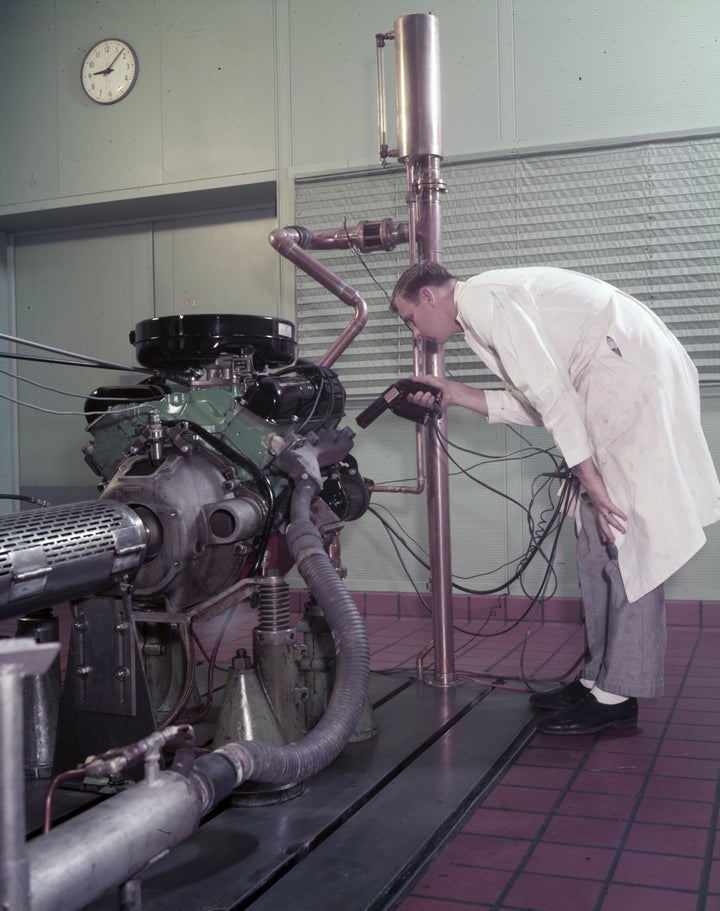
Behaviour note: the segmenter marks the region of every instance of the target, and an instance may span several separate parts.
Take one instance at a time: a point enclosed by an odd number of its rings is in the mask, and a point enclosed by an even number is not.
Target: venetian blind
[[[636,296],[657,312],[688,349],[705,384],[720,380],[720,137],[689,140],[648,142],[621,147],[512,156],[444,165],[442,174],[449,187],[442,201],[444,265],[462,278],[486,269],[541,264],[568,268],[600,277]],[[367,327],[334,365],[351,398],[371,398],[393,381],[411,372],[411,345],[408,331],[388,310],[387,294],[409,261],[407,248],[399,247],[390,253],[377,253],[363,257],[372,278],[358,257],[347,251],[317,254],[321,260],[363,295],[371,311]],[[405,170],[379,171],[302,180],[296,182],[296,221],[312,230],[386,217],[405,222]],[[300,270],[297,275],[297,321],[301,357],[318,358],[348,322],[352,312]],[[457,379],[489,385],[498,384],[458,336],[445,347],[448,371]]]

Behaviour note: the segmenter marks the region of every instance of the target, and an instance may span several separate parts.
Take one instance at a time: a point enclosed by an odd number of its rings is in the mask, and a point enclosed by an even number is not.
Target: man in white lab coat
[[[720,485],[701,427],[697,371],[685,350],[661,320],[642,303],[605,282],[572,271],[543,267],[491,270],[461,282],[436,263],[420,263],[405,271],[395,287],[391,307],[418,337],[445,344],[457,332],[505,384],[505,390],[482,390],[454,381],[427,376],[420,379],[443,390],[443,405],[460,405],[487,416],[488,421],[545,425],[580,484],[581,496],[577,512],[578,566],[588,646],[585,667],[578,679],[554,691],[530,697],[534,706],[554,711],[544,716],[537,726],[547,733],[583,733],[636,726],[638,698],[662,695],[666,630],[663,583],[705,544],[704,527],[720,519]],[[429,393],[415,398],[429,405]]]

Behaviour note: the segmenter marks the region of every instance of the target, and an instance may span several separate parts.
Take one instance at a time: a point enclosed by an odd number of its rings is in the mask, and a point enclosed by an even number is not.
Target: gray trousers
[[[582,677],[596,682],[601,689],[619,695],[641,697],[655,697],[663,694],[666,627],[664,592],[662,584],[635,602],[628,602],[618,565],[616,547],[601,541],[596,510],[585,497],[581,497],[579,505],[581,512],[581,525],[577,545],[577,564],[584,611],[587,653]]]

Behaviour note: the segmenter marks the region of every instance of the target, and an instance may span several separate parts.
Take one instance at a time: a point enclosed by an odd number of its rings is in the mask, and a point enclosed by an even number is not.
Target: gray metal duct
[[[121,577],[134,574],[143,562],[148,535],[141,519],[130,507],[117,502],[97,501],[24,511],[0,519],[0,620],[57,604],[69,598],[79,598],[107,589]]]

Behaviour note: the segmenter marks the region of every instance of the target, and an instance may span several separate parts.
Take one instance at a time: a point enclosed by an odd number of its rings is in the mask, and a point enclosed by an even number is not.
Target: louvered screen
[[[461,278],[491,268],[544,264],[569,268],[602,278],[635,295],[656,311],[680,338],[695,361],[704,384],[720,382],[720,139],[713,137],[693,140],[649,142],[618,148],[522,155],[445,165],[442,172],[449,189],[442,202],[444,265]],[[318,253],[318,257],[364,296],[371,310],[367,328],[335,364],[349,395],[360,400],[376,394],[395,379],[412,371],[409,331],[387,311],[388,301],[376,282],[389,294],[408,261],[408,248],[399,247],[390,254],[378,253],[363,257],[375,281],[352,252]],[[405,222],[405,172],[398,169],[296,181],[296,221],[312,230],[386,217]],[[301,356],[314,360],[322,354],[350,319],[351,312],[301,271],[297,276],[297,317]],[[447,347],[447,369],[458,380],[497,385],[458,336]]]

